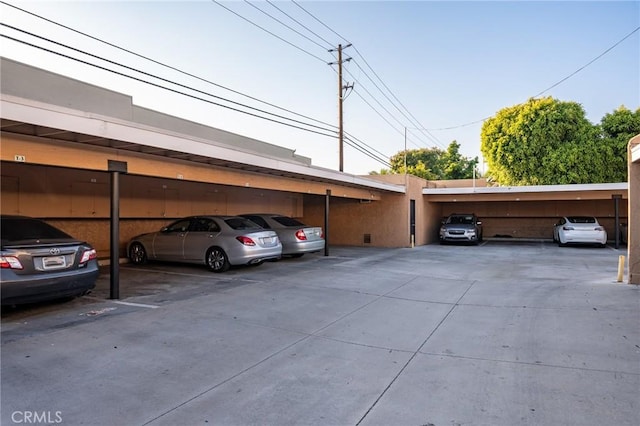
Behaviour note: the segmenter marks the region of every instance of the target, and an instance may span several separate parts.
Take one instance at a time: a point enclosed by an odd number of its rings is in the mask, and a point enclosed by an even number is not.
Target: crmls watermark
[[[61,424],[63,420],[61,411],[51,411],[47,410],[39,411],[23,410],[25,411],[14,411],[11,415],[12,422],[16,424]]]

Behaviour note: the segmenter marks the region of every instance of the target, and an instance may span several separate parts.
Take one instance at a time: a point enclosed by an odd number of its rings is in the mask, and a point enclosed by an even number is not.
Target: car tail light
[[[566,231],[570,230],[574,230],[574,227],[568,226],[563,226],[563,228],[562,229]]]
[[[239,236],[235,238],[244,245],[249,246],[255,246],[256,244],[251,238],[244,236]]]
[[[307,240],[307,238],[303,230],[302,229],[297,231],[296,230],[295,237],[299,240],[303,240],[301,241]]]
[[[18,258],[10,256],[4,256],[0,257],[0,268],[5,269],[19,269],[19,270],[23,269],[23,267]]]
[[[324,232],[321,228],[320,236],[323,240],[324,238]]]
[[[80,262],[81,264],[97,258],[97,253],[95,249],[91,249],[83,252]]]

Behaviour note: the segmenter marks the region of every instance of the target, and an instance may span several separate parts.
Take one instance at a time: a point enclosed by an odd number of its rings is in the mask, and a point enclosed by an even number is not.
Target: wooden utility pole
[[[343,103],[345,90],[353,87],[353,85],[344,85],[343,82],[342,64],[351,60],[350,58],[343,60],[342,53],[343,49],[351,46],[351,43],[343,47],[340,43],[337,49],[331,49],[330,52],[338,51],[338,58],[337,62],[332,62],[328,65],[338,65],[338,102],[339,124],[339,171],[342,172],[344,167],[344,150],[343,146],[344,138],[343,115]]]

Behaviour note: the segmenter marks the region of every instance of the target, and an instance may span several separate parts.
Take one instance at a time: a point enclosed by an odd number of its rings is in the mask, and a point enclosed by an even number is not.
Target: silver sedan
[[[194,216],[180,219],[156,232],[136,236],[128,243],[127,250],[128,256],[132,263],[140,264],[150,260],[204,264],[213,272],[225,272],[232,265],[260,264],[267,260],[280,259],[282,252],[282,244],[274,231],[264,229],[247,219],[236,216]]]
[[[253,213],[251,214],[242,214],[241,216],[251,220],[265,229],[272,229],[277,233],[281,241],[283,248],[282,254],[294,257],[298,257],[302,256],[306,253],[312,253],[324,250],[325,242],[323,232],[321,227],[308,226],[294,218],[278,214]]]

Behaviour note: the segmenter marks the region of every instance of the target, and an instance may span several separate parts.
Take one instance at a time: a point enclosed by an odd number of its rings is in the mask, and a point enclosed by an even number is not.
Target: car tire
[[[206,254],[205,261],[207,268],[213,272],[219,273],[227,271],[231,267],[227,256],[223,249],[219,247],[211,247]]]
[[[129,250],[129,258],[132,263],[137,265],[144,264],[147,260],[147,255],[146,250],[142,244],[137,242],[132,244]]]

